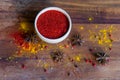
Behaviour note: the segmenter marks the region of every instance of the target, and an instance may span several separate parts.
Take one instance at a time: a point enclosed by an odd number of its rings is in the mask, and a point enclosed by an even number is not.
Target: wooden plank
[[[70,0],[0,0],[0,58],[3,57],[0,60],[0,80],[120,80],[120,53],[119,55],[120,47],[120,36],[119,38],[120,30],[120,4],[120,0]],[[74,33],[74,30],[78,31],[82,36],[83,34],[84,39],[86,42],[83,46],[75,49],[74,50],[70,49],[63,49],[63,52],[64,51],[71,56],[73,56],[75,52],[79,54],[79,52],[85,56],[86,54],[84,53],[89,53],[88,49],[88,45],[89,46],[93,45],[89,39],[89,35],[88,30],[95,30],[95,26],[97,25],[99,26],[98,30],[105,28],[107,28],[111,25],[112,25],[117,29],[112,35],[113,40],[114,38],[112,51],[110,53],[110,63],[104,66],[99,65],[95,68],[89,64],[87,64],[82,60],[80,64],[79,65],[78,69],[75,69],[72,65],[71,63],[69,67],[66,67],[67,63],[58,64],[58,65],[54,64],[50,58],[49,53],[49,51],[39,53],[38,55],[40,58],[45,57],[47,62],[51,64],[53,64],[54,69],[52,71],[52,68],[48,70],[48,73],[45,73],[42,67],[37,67],[38,62],[40,61],[34,58],[32,59],[24,57],[18,58],[17,58],[13,61],[9,62],[11,61],[6,60],[9,56],[13,55],[16,50],[16,46],[11,43],[11,39],[9,36],[10,33],[14,31],[19,27],[21,22],[25,22],[29,23],[31,27],[34,27],[33,23],[36,15],[39,11],[46,7],[50,7],[48,6],[56,6],[65,9],[70,15],[72,19],[73,26],[71,34]],[[21,64],[25,64],[26,68],[27,69],[21,69]],[[81,31],[78,27],[83,26],[85,30]],[[67,76],[67,72],[68,72],[71,71],[71,76]],[[87,20],[90,18],[94,19],[91,21]],[[61,43],[59,44],[64,44],[66,41]],[[54,48],[57,45],[53,45]],[[42,66],[42,63],[38,64]]]

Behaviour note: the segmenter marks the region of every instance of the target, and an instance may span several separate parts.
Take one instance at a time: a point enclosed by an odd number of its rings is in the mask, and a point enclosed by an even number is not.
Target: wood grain
[[[119,38],[120,30],[120,0],[0,0],[0,57],[4,57],[4,59],[0,59],[0,80],[120,80],[120,52],[119,54],[120,48],[120,36]],[[73,24],[72,33],[76,30],[82,34],[83,35],[86,42],[90,43],[90,44],[85,43],[85,46],[79,48],[75,50],[67,49],[63,49],[72,56],[74,52],[88,53],[88,46],[92,45],[90,42],[88,36],[87,30],[91,29],[92,30],[94,30],[94,26],[97,24],[100,28],[99,29],[107,28],[108,26],[113,25],[117,30],[117,31],[113,33],[113,39],[114,39],[112,52],[111,50],[110,54],[111,58],[110,63],[104,66],[98,66],[94,68],[90,65],[83,62],[81,62],[77,71],[73,71],[73,67],[68,68],[63,66],[66,64],[56,65],[54,68],[51,72],[45,73],[41,67],[35,67],[39,60],[23,58],[19,58],[14,61],[10,62],[5,59],[16,52],[16,47],[11,42],[11,38],[9,37],[9,33],[16,30],[20,25],[21,22],[25,22],[29,23],[31,27],[34,27],[34,20],[37,13],[44,8],[51,6],[56,6],[65,9],[70,15],[72,19]],[[47,51],[45,56],[43,51],[42,53],[37,56],[43,57],[42,56],[49,58],[48,57],[48,53]],[[24,69],[21,69],[20,63],[21,65],[22,63],[26,64],[28,68]],[[85,30],[87,31],[79,31],[79,26],[84,26]],[[72,71],[71,76],[67,76],[66,71],[67,73],[70,69]],[[93,18],[92,22],[88,20],[89,16]],[[53,64],[51,60],[51,59],[46,60],[52,64]],[[63,44],[65,42],[63,42],[59,44]],[[15,62],[18,61],[18,63]],[[56,46],[55,44],[54,47]]]

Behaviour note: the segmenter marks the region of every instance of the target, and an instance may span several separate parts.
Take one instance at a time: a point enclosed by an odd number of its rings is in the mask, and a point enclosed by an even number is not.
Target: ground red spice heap
[[[44,36],[51,39],[55,39],[60,37],[64,35],[67,31],[69,26],[69,23],[67,17],[62,13],[58,11],[54,10],[50,10],[40,15],[37,22],[37,27],[39,32]]]

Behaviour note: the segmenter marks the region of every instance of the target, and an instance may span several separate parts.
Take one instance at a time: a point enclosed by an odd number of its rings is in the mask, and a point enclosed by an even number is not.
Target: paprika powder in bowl
[[[39,12],[37,16],[36,15],[35,24],[35,29],[39,37],[44,41],[48,43],[58,43],[64,40],[65,39],[66,39],[70,32],[72,27],[72,22],[70,17],[66,11],[60,8],[56,7],[49,7],[47,8],[46,8]]]

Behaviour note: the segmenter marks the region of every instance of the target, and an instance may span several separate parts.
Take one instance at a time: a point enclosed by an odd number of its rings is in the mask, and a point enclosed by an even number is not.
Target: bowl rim
[[[68,13],[64,10],[58,7],[48,7],[46,8],[45,8],[40,11],[39,12],[36,17],[35,20],[34,24],[35,28],[36,31],[39,37],[44,41],[48,43],[58,43],[64,40],[65,39],[66,39],[70,32],[72,27],[72,22],[70,17]],[[67,17],[69,24],[68,30],[67,31],[64,35],[60,37],[55,39],[51,39],[44,36],[38,31],[37,26],[37,21],[40,15],[46,12],[46,11],[50,11],[48,10],[54,10],[58,11],[62,13]]]

